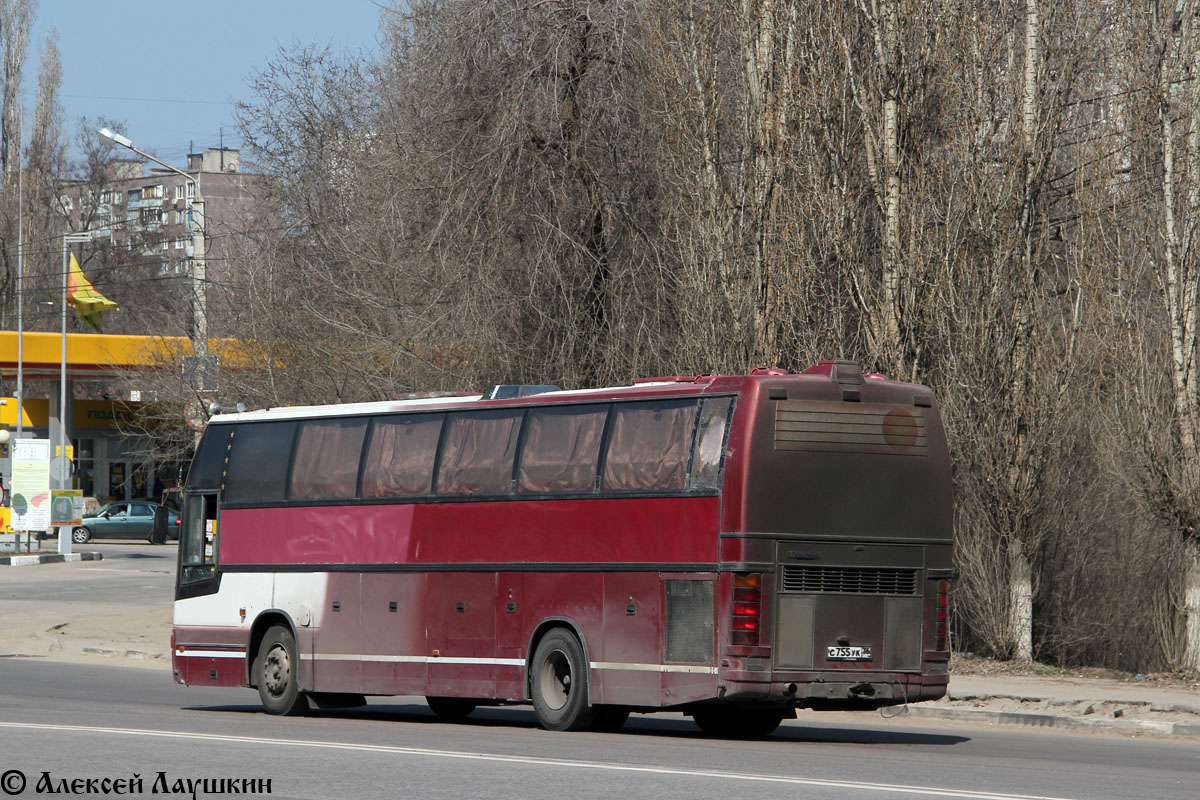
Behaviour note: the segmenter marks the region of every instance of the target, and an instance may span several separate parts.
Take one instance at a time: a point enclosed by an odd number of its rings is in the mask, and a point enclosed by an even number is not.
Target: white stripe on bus
[[[396,655],[335,654],[334,653],[312,654],[305,653],[301,655],[301,660],[332,661],[352,661],[398,663],[424,663],[477,664],[515,666],[523,666],[525,662],[520,659],[507,659],[464,657],[451,657]]]
[[[717,668],[709,666],[671,665],[635,663],[601,662],[590,662],[590,668],[595,669],[645,671],[669,673],[717,674]]]
[[[328,661],[360,661],[365,662],[447,664],[522,666],[526,663],[524,659],[473,657],[349,654],[305,654],[300,655],[302,660]],[[717,668],[711,666],[671,665],[644,663],[590,662],[590,668],[600,670],[644,671],[667,673],[717,674]]]
[[[245,658],[246,654],[244,650],[233,651],[231,650],[211,650],[177,649],[175,653],[177,657],[229,658]]]

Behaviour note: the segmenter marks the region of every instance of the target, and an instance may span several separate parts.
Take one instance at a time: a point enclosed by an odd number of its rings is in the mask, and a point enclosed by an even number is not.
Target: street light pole
[[[50,431],[52,465],[57,464],[58,474],[51,474],[52,488],[63,489],[69,488],[70,474],[66,467],[68,446],[67,417],[73,410],[73,403],[68,407],[67,388],[67,321],[69,270],[69,244],[92,241],[91,233],[65,233],[62,238],[61,334],[60,367],[60,391],[58,413],[59,420],[58,431]],[[69,554],[72,550],[71,530],[69,526],[60,526],[58,531],[59,539],[59,554]],[[57,438],[57,446],[53,443]]]
[[[193,234],[192,283],[193,353],[197,358],[197,376],[202,375],[208,352],[206,281],[204,201],[201,194],[200,177],[202,170],[197,170],[194,181],[195,191],[190,203],[190,210]],[[104,127],[97,131],[101,140],[107,143],[119,145],[191,181],[191,175],[135,147],[129,138]]]

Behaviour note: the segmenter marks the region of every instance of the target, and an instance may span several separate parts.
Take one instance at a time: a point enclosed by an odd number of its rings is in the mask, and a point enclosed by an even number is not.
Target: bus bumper
[[[927,675],[904,673],[840,673],[833,675],[734,672],[724,675],[719,688],[719,699],[736,702],[790,703],[798,707],[835,710],[848,709],[871,709],[883,706],[939,699],[946,694],[948,682],[947,674]]]

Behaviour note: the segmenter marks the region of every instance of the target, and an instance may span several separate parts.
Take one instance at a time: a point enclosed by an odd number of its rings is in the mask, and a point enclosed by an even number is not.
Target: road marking
[[[534,766],[703,778],[723,780],[823,787],[972,800],[1072,800],[1067,798],[895,784],[820,779],[764,774],[740,773],[711,770],[582,761],[562,759],[468,752],[436,749],[309,740],[284,739],[141,729],[28,723],[0,722],[0,728],[77,732],[209,741],[227,743],[259,744],[278,747],[296,747],[369,752],[437,758],[506,763]]]

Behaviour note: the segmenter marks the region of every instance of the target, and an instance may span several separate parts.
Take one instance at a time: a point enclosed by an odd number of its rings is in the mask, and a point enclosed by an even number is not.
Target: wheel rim
[[[276,644],[265,656],[263,664],[263,684],[269,694],[273,697],[280,697],[286,692],[290,682],[290,674],[291,670],[290,659],[286,649],[282,645]]]
[[[89,537],[85,528],[75,528],[73,531],[73,540],[77,543],[86,543]]]
[[[572,683],[572,669],[568,658],[562,650],[554,650],[546,656],[541,667],[538,684],[541,698],[544,704],[551,709],[558,710],[564,707],[569,700]]]

